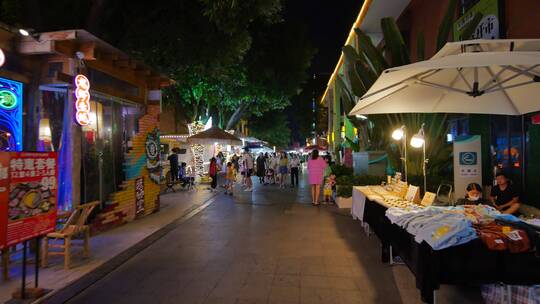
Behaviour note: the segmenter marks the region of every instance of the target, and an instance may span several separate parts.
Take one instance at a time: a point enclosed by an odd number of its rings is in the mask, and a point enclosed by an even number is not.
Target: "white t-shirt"
[[[295,168],[299,167],[300,162],[298,158],[294,158],[294,157],[289,160],[289,167],[291,168]]]
[[[253,157],[249,153],[245,153],[243,157],[244,162],[247,169],[253,169],[254,165],[253,161]]]

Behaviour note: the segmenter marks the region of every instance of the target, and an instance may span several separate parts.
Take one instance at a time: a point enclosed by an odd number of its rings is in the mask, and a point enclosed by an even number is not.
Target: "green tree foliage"
[[[286,114],[282,111],[267,111],[260,119],[252,120],[252,122],[249,126],[250,131],[250,135],[259,139],[266,141],[271,145],[281,148],[287,147],[290,143],[291,133],[288,123]]]
[[[151,2],[139,0],[0,0],[0,17],[10,23],[34,29],[39,32],[75,28],[83,28],[167,74],[176,82],[164,92],[164,102],[181,107],[187,120],[205,120],[211,116],[217,117],[223,127],[233,128],[240,118],[253,114],[261,116],[265,111],[284,108],[297,88],[304,79],[313,51],[305,39],[301,28],[295,27],[285,30],[289,25],[281,19],[281,0],[158,0]]]

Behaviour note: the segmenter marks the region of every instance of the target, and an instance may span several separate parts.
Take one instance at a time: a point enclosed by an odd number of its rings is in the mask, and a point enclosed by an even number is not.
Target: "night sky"
[[[294,19],[307,26],[308,32],[313,45],[318,51],[314,58],[310,71],[311,74],[315,73],[328,78],[338,61],[341,51],[341,49],[356,18],[363,2],[362,0],[342,0],[338,1],[308,0],[289,0],[285,2],[285,18],[289,20]]]
[[[322,97],[329,79],[339,59],[343,45],[356,18],[363,2],[362,0],[350,0],[330,1],[289,0],[285,2],[284,18],[289,22],[293,21],[300,23],[306,30],[312,45],[318,51],[313,59],[312,64],[308,72],[309,76],[302,88],[303,92],[293,99],[292,103],[286,111],[292,134],[292,141],[302,145],[309,131],[305,128],[311,129],[311,123],[314,118],[311,114],[311,103],[314,98],[318,99]],[[327,129],[321,125],[317,127],[318,132]],[[316,79],[312,78],[315,73]]]

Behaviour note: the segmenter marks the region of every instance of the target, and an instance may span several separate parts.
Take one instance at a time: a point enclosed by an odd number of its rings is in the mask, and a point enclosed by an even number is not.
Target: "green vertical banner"
[[[334,150],[340,147],[341,141],[341,95],[340,97],[341,91],[341,87],[337,81],[334,81],[333,100],[333,124],[332,129],[333,131],[331,135]]]
[[[355,128],[351,121],[345,116],[344,117],[345,135],[346,138],[350,138],[349,139],[354,141],[356,139],[356,135],[354,130]]]

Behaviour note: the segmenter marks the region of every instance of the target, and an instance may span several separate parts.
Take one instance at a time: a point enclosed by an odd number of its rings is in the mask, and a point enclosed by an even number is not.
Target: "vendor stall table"
[[[475,240],[465,244],[440,250],[433,250],[426,242],[417,243],[412,235],[400,227],[391,223],[385,214],[389,206],[369,192],[364,192],[365,200],[362,221],[368,224],[380,240],[382,244],[381,258],[383,263],[390,262],[390,252],[401,257],[416,278],[416,284],[421,293],[422,300],[428,303],[433,303],[435,291],[443,284],[483,284],[499,282],[507,284],[531,285],[540,283],[540,258],[533,253],[521,253],[517,254],[506,251],[489,251],[480,240]]]

